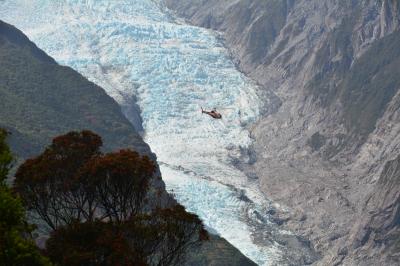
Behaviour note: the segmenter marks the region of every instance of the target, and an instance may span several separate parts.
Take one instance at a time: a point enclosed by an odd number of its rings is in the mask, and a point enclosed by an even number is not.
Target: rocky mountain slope
[[[58,65],[54,60],[39,49],[21,32],[12,26],[0,21],[0,97],[1,101],[0,110],[0,126],[5,128],[11,132],[11,147],[18,157],[26,158],[36,154],[56,136],[72,130],[90,129],[103,136],[107,150],[130,147],[142,152],[150,153],[149,147],[135,131],[133,127],[122,113],[118,104],[104,92],[105,91],[70,68]]]
[[[72,130],[90,129],[103,137],[106,150],[113,150],[128,147],[156,158],[149,147],[122,113],[120,106],[98,86],[91,82],[69,67],[61,66],[29,40],[23,33],[14,27],[0,20],[0,127],[5,128],[12,133],[10,137],[10,145],[15,155],[22,159],[38,154],[51,140],[55,136],[60,135]],[[210,240],[196,249],[189,252],[187,258],[189,265],[256,265],[221,237],[212,235]],[[164,182],[156,177],[152,182],[152,188],[150,193],[157,193],[157,201],[148,200],[150,207],[176,203],[166,191]]]
[[[321,0],[256,0],[252,1],[240,0],[231,1],[225,0],[165,0],[168,7],[195,25],[211,28],[220,32],[240,69],[260,84],[259,96],[265,101],[264,115],[251,131],[255,141],[253,150],[256,161],[246,169],[253,176],[258,176],[261,187],[268,197],[278,203],[276,218],[293,231],[309,238],[323,257],[316,264],[372,265],[379,262],[385,265],[396,265],[400,258],[398,243],[392,240],[398,238],[399,219],[398,215],[400,175],[395,171],[396,161],[387,162],[396,158],[400,151],[400,101],[400,2],[396,0],[339,1]],[[391,217],[390,222],[380,223],[387,217]],[[387,195],[384,199],[376,195]]]

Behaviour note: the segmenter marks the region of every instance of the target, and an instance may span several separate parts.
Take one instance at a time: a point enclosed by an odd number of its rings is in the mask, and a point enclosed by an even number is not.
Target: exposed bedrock
[[[251,130],[255,141],[253,149],[256,158],[252,164],[244,167],[253,176],[257,176],[262,189],[277,205],[277,219],[282,221],[282,226],[308,238],[322,257],[315,264],[369,265],[373,264],[394,265],[398,263],[400,246],[391,239],[399,239],[398,208],[398,172],[393,171],[390,183],[384,186],[387,168],[393,167],[396,161],[388,162],[398,157],[400,149],[400,36],[400,4],[398,0],[363,1],[301,0],[297,1],[285,0],[234,0],[165,0],[168,7],[193,24],[219,31],[238,66],[242,71],[261,85],[259,94],[266,103],[279,103],[277,108],[266,109],[265,114]],[[386,217],[391,217],[390,225],[385,224]]]

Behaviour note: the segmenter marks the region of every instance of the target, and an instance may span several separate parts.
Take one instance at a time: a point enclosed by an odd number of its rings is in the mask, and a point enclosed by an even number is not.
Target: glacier
[[[237,70],[216,32],[188,25],[176,18],[163,5],[161,1],[141,0],[95,0],[65,0],[61,1],[29,0],[2,0],[0,4],[0,18],[24,31],[33,42],[63,65],[70,66],[101,87],[121,105],[128,118],[133,121],[129,111],[135,104],[139,106],[143,123],[143,137],[157,155],[163,177],[169,191],[190,211],[199,215],[209,229],[219,234],[259,265],[269,265],[280,258],[282,251],[277,243],[256,241],[254,236],[258,234],[260,226],[269,222],[266,214],[270,203],[257,188],[257,183],[235,167],[234,161],[248,159],[246,152],[252,142],[248,128],[259,116],[261,103],[256,93],[256,85]],[[209,108],[216,107],[223,115],[223,120],[214,120],[200,112],[200,107]]]

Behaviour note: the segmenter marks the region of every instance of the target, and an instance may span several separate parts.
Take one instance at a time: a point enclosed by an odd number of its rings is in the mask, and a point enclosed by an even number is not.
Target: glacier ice
[[[247,127],[258,118],[260,102],[255,92],[255,85],[237,70],[214,32],[187,25],[174,18],[159,1],[143,0],[120,0],[116,1],[84,0],[43,1],[37,0],[5,0],[0,3],[0,17],[21,29],[40,47],[62,64],[70,66],[105,89],[122,106],[132,106],[132,97],[136,95],[141,111],[146,140],[157,155],[167,187],[187,209],[198,214],[207,226],[213,229],[257,263],[265,266],[280,256],[279,247],[255,242],[251,235],[257,233],[248,220],[254,218],[249,213],[264,213],[268,202],[249,179],[233,165],[232,161],[240,157],[242,152],[252,144]],[[199,111],[201,106],[205,108],[216,107],[223,115],[223,120],[213,120]],[[243,194],[250,200],[243,200]]]

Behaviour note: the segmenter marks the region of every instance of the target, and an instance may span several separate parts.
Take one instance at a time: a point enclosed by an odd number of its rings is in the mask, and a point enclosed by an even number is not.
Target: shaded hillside
[[[201,247],[192,248],[188,253],[184,266],[245,266],[253,266],[257,265],[249,259],[241,254],[238,250],[229,244],[226,240],[215,235],[210,234],[210,241],[203,243]]]
[[[125,147],[132,147],[142,152],[150,152],[149,148],[135,131],[133,127],[121,112],[119,105],[100,88],[70,68],[58,65],[55,61],[38,48],[21,32],[12,26],[0,21],[0,126],[4,127],[12,133],[10,144],[18,156],[26,158],[38,153],[54,136],[62,134],[72,130],[89,129],[94,131],[103,136],[107,150]]]

